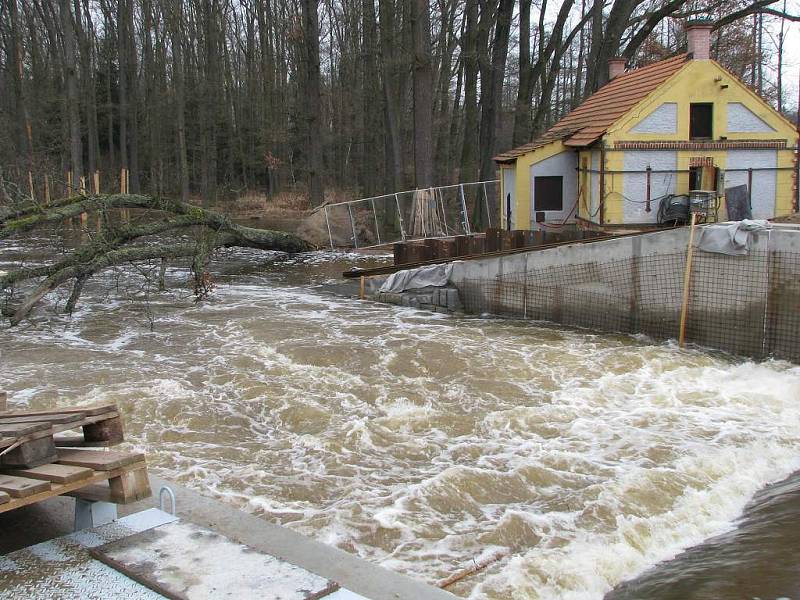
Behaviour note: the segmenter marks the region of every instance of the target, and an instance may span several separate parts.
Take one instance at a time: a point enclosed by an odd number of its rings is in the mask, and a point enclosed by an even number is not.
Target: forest
[[[695,17],[713,21],[712,56],[784,112],[796,102],[788,96],[784,64],[786,31],[798,19],[783,0],[561,0],[159,0],[2,0],[0,7],[0,204],[14,196],[65,196],[72,189],[168,195],[217,207],[253,192],[267,198],[291,189],[318,206],[329,190],[343,190],[352,197],[452,183],[495,179],[492,156],[543,131],[606,82],[608,59],[622,55],[632,68],[685,50],[684,22]]]

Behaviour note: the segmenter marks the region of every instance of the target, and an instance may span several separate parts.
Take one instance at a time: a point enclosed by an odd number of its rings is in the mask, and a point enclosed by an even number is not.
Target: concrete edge
[[[351,591],[374,600],[452,600],[457,597],[448,592],[412,578],[379,566],[341,550],[321,543],[284,527],[277,525],[172,482],[150,475],[154,496],[145,502],[150,506],[158,506],[158,490],[164,485],[168,486],[175,492],[178,517],[213,530],[234,540],[302,567],[314,573],[332,580]]]

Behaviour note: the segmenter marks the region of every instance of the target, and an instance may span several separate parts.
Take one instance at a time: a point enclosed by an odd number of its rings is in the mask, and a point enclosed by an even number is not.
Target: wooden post
[[[120,193],[123,194],[125,193],[124,183],[125,181],[125,175],[124,177],[125,169],[121,167],[120,172],[120,179],[119,177],[120,185]]]
[[[34,190],[33,179],[31,171],[28,171],[28,181],[29,185],[30,197],[32,201],[35,201],[35,195]]]
[[[690,291],[691,272],[693,256],[693,243],[696,225],[696,214],[692,212],[691,216],[689,241],[687,251],[687,257],[684,278],[683,295],[679,331],[679,347],[684,347],[686,322],[687,320]]]
[[[130,193],[129,185],[130,179],[129,175],[129,171],[126,167],[125,172],[125,193],[128,194]]]
[[[96,170],[93,177],[94,181],[94,189],[93,191],[95,195],[99,195],[100,193],[100,175],[99,170]]]
[[[123,426],[121,417],[117,416],[112,418],[83,426],[84,441],[94,443],[101,442],[105,442],[109,445],[113,445],[118,444],[124,441],[124,437]]]

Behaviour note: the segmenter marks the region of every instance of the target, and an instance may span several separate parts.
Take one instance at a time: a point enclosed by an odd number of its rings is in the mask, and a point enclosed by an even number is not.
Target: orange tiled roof
[[[688,59],[688,54],[681,54],[620,75],[601,88],[557,123],[543,135],[529,143],[500,154],[493,159],[498,162],[511,162],[520,156],[554,141],[562,140],[565,145],[576,147],[587,146],[600,138],[610,126],[685,65]]]

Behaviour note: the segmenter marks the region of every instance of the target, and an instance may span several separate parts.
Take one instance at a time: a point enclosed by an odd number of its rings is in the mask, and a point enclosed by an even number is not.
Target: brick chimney
[[[708,60],[710,57],[710,36],[712,28],[712,24],[710,20],[702,19],[687,21],[686,29],[687,43],[687,49],[694,60]]]
[[[608,76],[609,82],[625,72],[626,62],[628,61],[624,58],[617,57],[609,59],[608,64],[608,70],[609,68]]]

